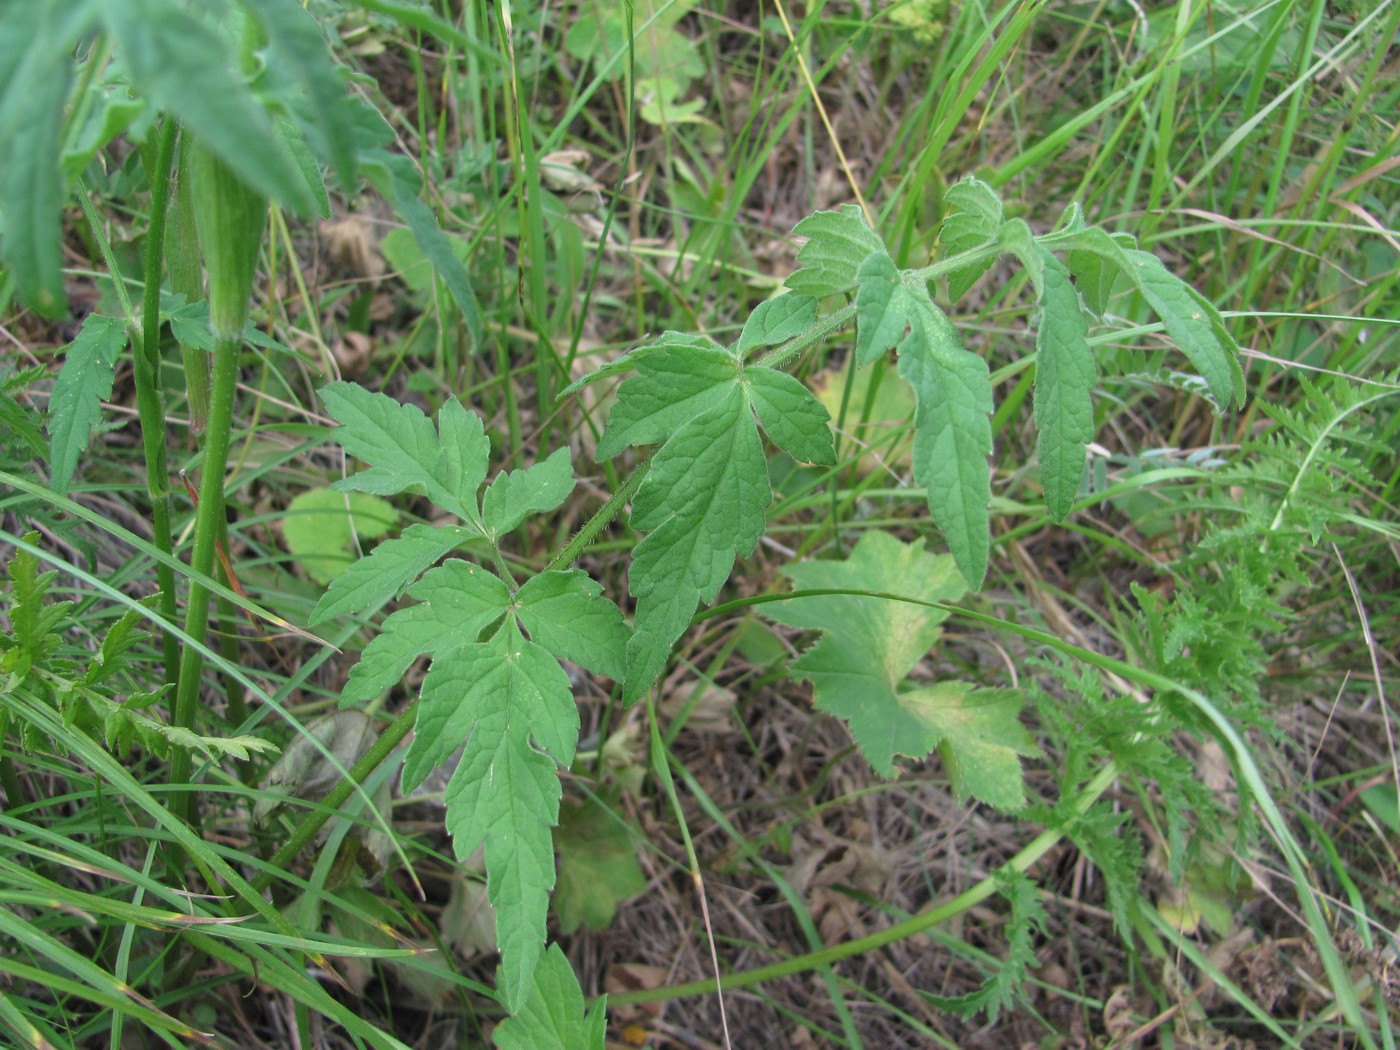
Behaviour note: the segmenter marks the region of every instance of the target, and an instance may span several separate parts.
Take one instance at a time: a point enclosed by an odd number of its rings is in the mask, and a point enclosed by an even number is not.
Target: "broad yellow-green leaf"
[[[638,863],[636,843],[623,818],[598,800],[589,800],[577,804],[565,802],[561,807],[559,824],[555,831],[555,845],[559,860],[558,884],[552,903],[564,934],[572,934],[584,923],[592,930],[601,931],[611,924],[619,904],[642,892],[647,887],[647,880]]]
[[[920,544],[905,544],[883,532],[866,532],[846,561],[815,561],[790,565],[783,570],[798,590],[848,590],[856,593],[801,596],[765,607],[765,614],[783,624],[821,631],[821,637],[792,664],[792,673],[813,682],[816,706],[845,720],[855,741],[876,772],[888,777],[895,773],[897,755],[920,759],[937,749],[959,797],[971,796],[1003,809],[1019,809],[1025,802],[1018,756],[1036,754],[1035,746],[1019,721],[1020,695],[1010,690],[976,690],[962,682],[913,683],[906,678],[937,641],[948,613],[923,603],[956,601],[967,589],[951,557],[927,553]],[[909,603],[891,595],[915,599]]]
[[[324,488],[310,490],[295,497],[289,505],[283,518],[283,532],[289,550],[308,574],[319,583],[328,583],[352,564],[351,547],[356,535],[371,540],[382,536],[397,524],[397,513],[386,500],[359,492],[343,493]]]

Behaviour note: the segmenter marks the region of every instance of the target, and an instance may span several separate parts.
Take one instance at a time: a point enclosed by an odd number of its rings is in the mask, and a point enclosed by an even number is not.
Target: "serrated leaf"
[[[911,309],[910,294],[904,285],[898,270],[886,252],[882,251],[870,255],[858,268],[856,304],[857,321],[856,360],[859,365],[868,365],[899,344],[906,332]]]
[[[80,457],[101,417],[101,402],[110,396],[113,387],[115,362],[127,342],[125,326],[120,319],[92,313],[84,322],[77,338],[66,349],[64,362],[50,397],[48,430],[50,437],[51,485],[58,494],[66,496]]]
[[[606,1033],[606,997],[598,1000],[586,1014],[582,992],[566,957],[557,944],[551,944],[535,970],[533,986],[524,1004],[516,1014],[497,1025],[492,1036],[494,1044],[502,1050],[604,1050]]]
[[[342,694],[341,705],[372,698],[400,681],[413,661],[424,654],[430,656],[476,641],[482,630],[501,617],[512,601],[507,587],[492,574],[457,558],[427,573],[408,593],[422,603],[399,611],[386,618],[381,631],[366,647],[359,662],[352,668]]]
[[[939,243],[939,257],[943,259],[996,243],[1003,220],[1003,206],[996,194],[987,183],[970,176],[948,188],[944,196],[945,204],[950,210],[942,224]],[[990,267],[996,258],[990,257],[984,261],[952,271],[948,276],[949,297],[956,303]]]
[[[258,194],[277,199],[301,215],[316,212],[318,202],[270,115],[260,104],[241,73],[240,59],[232,39],[175,0],[127,0],[99,7],[130,74],[133,86],[163,109],[175,115],[183,126],[198,130],[201,142]]]
[[[595,382],[637,369],[641,361],[671,347],[689,347],[704,350],[714,349],[714,342],[705,337],[670,331],[666,331],[655,343],[643,345],[635,348],[622,357],[609,362],[573,382],[558,395],[562,399]]]
[[[579,723],[567,676],[545,649],[524,639],[511,619],[490,640],[465,646],[436,659],[424,683],[416,737],[405,764],[405,786],[412,787],[433,764],[428,756],[465,744],[463,755],[446,791],[447,821],[458,857],[464,859],[484,843],[489,898],[496,912],[498,946],[502,956],[501,988],[505,1005],[514,1013],[526,1003],[545,940],[548,896],[556,878],[550,828],[556,822],[561,791],[557,770],[572,761]]]
[[[1224,409],[1233,399],[1243,403],[1243,378],[1234,355],[1234,344],[1223,345],[1219,334],[1224,332],[1223,323],[1217,324],[1217,318],[1210,316],[1214,309],[1197,296],[1185,283],[1167,270],[1161,260],[1147,252],[1131,251],[1125,253],[1132,267],[1129,271],[1139,291],[1162,320],[1170,336],[1206,382],[1217,408]]]
[[[951,322],[930,300],[911,296],[910,330],[899,346],[899,369],[916,395],[915,438],[913,458],[915,479],[927,489],[930,512],[943,533],[965,579],[976,590],[985,576],[989,552],[990,469],[992,392],[988,366],[982,358],[963,349]]]
[[[371,539],[384,535],[397,523],[398,514],[387,500],[357,492],[342,493],[320,487],[300,494],[291,501],[282,519],[283,532],[289,551],[316,582],[327,583],[350,566],[353,559],[350,548],[356,534]]]
[[[938,750],[958,799],[974,797],[1006,812],[1022,809],[1026,802],[1019,756],[1034,756],[1040,752],[1019,719],[1024,697],[1017,689],[976,689],[964,682],[945,682],[901,693],[901,701],[938,739]]]
[[[789,276],[785,283],[790,290],[820,299],[849,291],[855,286],[857,269],[870,254],[885,251],[883,242],[866,221],[862,210],[856,205],[845,205],[838,211],[821,211],[801,220],[794,228],[794,235],[810,238],[797,253],[796,261],[801,268]]]
[[[789,374],[760,366],[750,366],[744,369],[743,378],[751,402],[765,431],[778,447],[801,462],[828,465],[835,464],[835,452],[829,425],[830,417],[824,405],[800,382]]]
[[[1232,400],[1242,406],[1245,395],[1243,374],[1238,361],[1238,349],[1215,308],[1165,267],[1155,255],[1127,248],[1115,237],[1096,227],[1091,227],[1063,240],[1082,271],[1086,265],[1080,253],[1090,253],[1105,261],[1129,279],[1162,321],[1169,335],[1203,378],[1218,409],[1226,408]]]
[[[444,429],[441,443],[432,423],[416,406],[404,404],[351,383],[337,382],[322,388],[320,392],[329,414],[341,424],[333,436],[350,454],[369,464],[369,468],[335,484],[338,489],[389,495],[420,485],[434,504],[467,520],[475,518],[475,493],[485,475],[489,444],[481,433],[480,419],[450,398],[439,415]]]
[[[897,690],[911,669],[936,642],[947,614],[942,610],[866,594],[807,596],[764,607],[766,616],[789,626],[823,631],[822,638],[791,666],[794,674],[814,682],[817,707],[846,720],[858,745],[876,772],[888,777],[894,773],[894,755],[923,758],[938,742],[917,716],[903,705]],[[927,601],[956,601],[967,589],[950,556],[926,553],[921,544],[905,544],[885,532],[871,531],[863,535],[847,560],[807,562],[786,566],[783,572],[799,590],[838,589],[895,594]]]
[[[639,599],[637,614],[638,629],[628,647],[629,672],[624,696],[629,703],[649,687],[693,612],[697,601],[712,602],[732,569],[735,557],[750,554],[765,526],[764,512],[773,500],[763,453],[747,396],[739,383],[730,383],[722,401],[681,425],[655,456],[633,504],[632,525],[650,533],[635,547],[628,580],[631,593]],[[664,613],[664,634],[649,633],[655,613]],[[683,608],[686,623],[678,623]]]
[[[791,665],[793,674],[813,681],[816,707],[845,719],[856,742],[877,773],[887,777],[896,773],[895,755],[922,758],[937,747],[959,798],[971,795],[1002,809],[1019,809],[1025,802],[1018,756],[1038,753],[1019,719],[1020,695],[1009,690],[973,691],[971,686],[957,681],[915,686],[905,678],[937,640],[945,611],[882,596],[899,595],[925,602],[955,602],[966,590],[951,557],[930,555],[919,544],[905,544],[884,532],[865,533],[846,562],[809,562],[787,566],[783,571],[799,589],[878,592],[800,597],[766,607],[766,615],[783,624],[822,631],[822,637]]]
[[[626,381],[619,390],[617,403],[612,410],[597,452],[598,460],[612,458],[628,446],[649,444],[669,438],[680,426],[724,400],[739,374],[739,365],[731,356],[713,345],[668,344],[663,352],[646,356],[637,362],[638,375]]]
[[[1005,227],[1013,234],[1003,240],[1023,260],[1038,294],[1037,355],[1034,395],[1034,413],[1038,430],[1037,451],[1047,506],[1054,520],[1061,521],[1068,515],[1080,487],[1085,461],[1085,446],[1094,436],[1092,395],[1097,381],[1097,366],[1088,343],[1088,328],[1078,294],[1063,263],[1034,239],[1025,223],[1016,220]]]
[[[543,461],[525,469],[500,473],[489,486],[482,500],[482,521],[490,537],[497,539],[513,530],[531,513],[543,513],[555,510],[568,496],[575,486],[570,450],[566,446],[558,449]]]
[[[598,800],[592,799],[579,803],[563,802],[554,835],[556,852],[559,859],[558,883],[552,902],[563,933],[570,936],[585,924],[593,931],[603,931],[612,923],[618,904],[644,891],[648,882],[637,861],[636,845],[624,819]]]
[[[365,557],[357,561],[335,577],[313,611],[309,621],[312,625],[340,616],[351,615],[373,604],[397,598],[423,572],[444,555],[475,537],[471,531],[455,526],[436,528],[420,522],[406,528],[400,537],[380,543]]]
[[[762,303],[755,308],[743,327],[736,349],[736,355],[742,358],[752,350],[766,346],[777,345],[797,336],[813,325],[817,319],[817,300],[811,297],[790,292]]]
[[[54,318],[61,313],[67,300],[61,271],[61,208],[67,189],[60,175],[60,137],[72,70],[72,47],[86,31],[95,11],[92,0],[79,0],[73,3],[9,3],[0,8],[0,141],[5,145],[0,157],[0,253],[22,299],[45,317]]]
[[[596,673],[621,681],[625,673],[628,632],[619,609],[612,601],[602,597],[602,586],[579,570],[542,572],[528,580],[516,595],[517,616],[532,640],[560,659],[568,659]]]

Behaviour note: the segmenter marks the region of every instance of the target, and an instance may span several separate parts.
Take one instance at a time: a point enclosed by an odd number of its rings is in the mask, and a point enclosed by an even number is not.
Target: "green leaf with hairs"
[[[1001,201],[987,183],[970,176],[948,188],[944,196],[945,204],[949,210],[943,221],[940,234],[938,255],[940,260],[997,243],[998,235],[1003,223],[1003,209]],[[997,256],[989,255],[985,260],[949,272],[948,285],[950,298],[956,303],[994,263]]]
[[[672,647],[688,626],[698,602],[712,603],[731,572],[736,557],[749,555],[763,531],[772,493],[757,422],[779,446],[797,458],[826,463],[835,462],[825,410],[807,389],[787,375],[759,366],[746,367],[721,349],[676,344],[638,361],[639,374],[623,384],[598,451],[600,456],[614,455],[626,446],[663,441],[633,502],[632,525],[649,533],[634,549],[628,587],[637,599],[636,630],[630,642],[624,700],[633,702],[661,675]]]
[[[77,338],[66,348],[64,362],[50,397],[48,426],[50,442],[51,485],[58,494],[67,495],[78,461],[101,417],[101,403],[110,396],[113,388],[115,362],[127,342],[126,327],[120,319],[92,313],[85,320]]]

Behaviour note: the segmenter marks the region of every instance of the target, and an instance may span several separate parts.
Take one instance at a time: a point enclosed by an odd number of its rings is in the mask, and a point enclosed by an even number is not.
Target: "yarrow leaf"
[[[792,663],[792,673],[813,682],[816,706],[845,720],[856,742],[875,771],[887,777],[896,773],[896,755],[921,759],[937,747],[959,797],[972,796],[1010,811],[1025,804],[1018,756],[1036,753],[1033,742],[1018,720],[1021,698],[1012,690],[976,690],[961,681],[922,685],[906,681],[908,674],[938,640],[947,612],[926,603],[956,601],[967,589],[950,556],[929,554],[918,544],[905,544],[884,532],[866,532],[847,560],[791,564],[782,571],[799,590],[848,590],[854,593],[801,596],[765,607],[766,616],[789,626],[822,631],[821,638]],[[889,595],[914,599],[905,603]]]

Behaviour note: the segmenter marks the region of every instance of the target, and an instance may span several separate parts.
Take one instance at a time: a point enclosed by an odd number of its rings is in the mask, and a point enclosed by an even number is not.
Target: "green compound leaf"
[[[976,690],[959,681],[916,686],[905,677],[939,639],[945,611],[881,596],[887,594],[906,596],[921,602],[955,602],[967,589],[950,556],[929,554],[918,544],[905,544],[882,532],[864,534],[846,562],[808,562],[788,566],[784,571],[798,589],[876,592],[800,597],[764,607],[766,615],[788,626],[819,630],[823,636],[792,665],[792,673],[813,682],[816,706],[845,720],[862,752],[880,775],[893,776],[897,754],[921,759],[937,747],[959,797],[972,796],[1002,809],[1018,809],[1025,803],[1018,756],[1036,754],[1035,746],[1019,721],[1020,695],[1010,690]]]
[[[980,588],[989,555],[990,454],[992,397],[989,371],[983,359],[963,349],[952,324],[931,299],[926,285],[916,277],[908,284],[885,252],[871,254],[857,270],[857,362],[870,362],[897,346],[900,373],[914,390],[916,401],[913,465],[916,480],[926,488],[929,508],[967,581]]]
[[[321,395],[329,414],[342,425],[333,436],[349,453],[369,464],[369,468],[335,484],[338,489],[388,495],[414,488],[423,489],[435,505],[469,520],[475,518],[476,492],[486,474],[489,445],[480,418],[451,398],[440,411],[438,429],[416,406],[399,403],[354,384],[341,382],[322,387]]]
[[[1218,310],[1169,270],[1155,255],[1125,247],[1121,240],[1096,227],[1091,227],[1067,237],[1056,237],[1056,247],[1068,248],[1077,273],[1086,271],[1086,255],[1095,256],[1129,280],[1161,319],[1169,335],[1204,380],[1216,409],[1224,409],[1233,401],[1242,407],[1245,399],[1244,377],[1239,361],[1239,348],[1225,327]],[[1088,267],[1088,275],[1101,286],[1110,282],[1100,268]]]
[[[486,491],[482,501],[482,521],[490,538],[498,539],[515,529],[529,514],[553,511],[569,496],[575,485],[570,453],[567,446],[557,450],[543,461],[528,468],[498,474]]]
[[[1026,223],[1016,219],[1004,226],[1002,241],[1021,258],[1037,291],[1040,310],[1037,327],[1037,358],[1034,394],[1034,412],[1038,433],[1037,451],[1047,506],[1054,520],[1061,521],[1069,514],[1080,486],[1085,462],[1085,446],[1094,435],[1092,395],[1097,381],[1097,367],[1088,342],[1088,328],[1077,291],[1063,262],[1035,240]]]
[[[866,221],[862,210],[856,205],[845,205],[838,211],[818,212],[800,221],[794,228],[794,235],[810,238],[796,254],[800,268],[786,279],[787,287],[792,291],[820,299],[850,291],[856,285],[856,272],[861,263],[873,253],[885,251],[883,242]]]
[[[366,647],[359,662],[352,668],[341,698],[342,706],[370,699],[399,682],[412,662],[422,655],[435,655],[476,639],[484,629],[502,616],[512,602],[506,585],[493,574],[460,559],[452,559],[427,573],[407,594],[422,603],[396,612],[385,620],[381,631]]]
[[[516,1015],[503,1021],[493,1030],[493,1042],[501,1050],[604,1050],[606,1033],[606,997],[598,1000],[586,1014],[584,999],[575,974],[562,950],[552,943],[535,969],[533,986],[523,1006]]]
[[[572,762],[580,722],[567,675],[543,648],[524,639],[512,619],[488,642],[466,646],[436,659],[423,685],[417,735],[405,763],[405,787],[416,785],[425,771],[442,762],[444,747],[466,746],[446,791],[447,821],[458,857],[464,859],[484,843],[489,898],[496,912],[497,942],[502,958],[501,988],[507,1008],[515,1013],[525,1003],[545,940],[548,897],[556,879],[551,828],[556,821],[561,788],[557,770]],[[420,757],[431,744],[435,758],[431,763]]]
[[[810,296],[788,293],[760,304],[746,321],[735,349],[736,356],[742,358],[754,349],[780,344],[799,335],[813,325],[817,319],[817,300]]]
[[[638,599],[635,632],[629,644],[624,700],[632,703],[659,677],[673,646],[688,625],[698,602],[712,602],[728,577],[736,557],[749,555],[765,527],[765,512],[773,498],[754,414],[777,444],[796,457],[822,463],[835,462],[825,408],[798,382],[785,374],[758,366],[744,367],[720,349],[675,343],[638,361],[639,374],[623,384],[599,450],[600,457],[614,455],[628,445],[666,441],[653,459],[633,503],[632,525],[649,533],[635,548],[629,576],[629,591]]]
[[[366,556],[335,577],[311,614],[310,623],[314,625],[333,618],[356,613],[374,604],[398,598],[406,588],[441,557],[463,544],[478,538],[475,533],[457,526],[434,527],[418,522],[405,530],[400,537],[379,544]]]
[[[607,427],[598,447],[597,459],[612,458],[628,446],[656,443],[671,436],[684,423],[723,401],[739,374],[740,366],[732,356],[707,341],[666,344],[664,350],[632,361],[639,374],[626,381],[619,390],[619,401],[610,414]]]
[[[77,467],[77,463],[101,417],[101,402],[110,396],[113,387],[115,363],[127,341],[125,326],[120,319],[92,313],[85,320],[77,338],[66,348],[64,361],[50,398],[48,427],[50,438],[51,484],[57,494],[66,495]]]
[[[996,194],[987,183],[970,176],[948,188],[944,196],[945,203],[950,210],[942,223],[938,255],[942,259],[996,243],[1003,223],[1003,206]],[[958,301],[975,282],[987,271],[995,260],[995,255],[989,255],[985,260],[953,271],[948,276],[949,295],[954,302]]]
[[[526,582],[516,596],[517,617],[532,639],[558,659],[568,659],[596,673],[621,681],[626,671],[626,650],[629,634],[619,609],[612,601],[602,597],[602,586],[579,570],[543,572]]]

